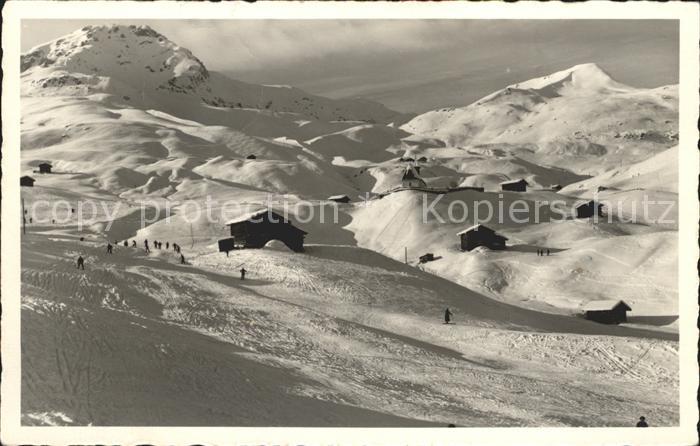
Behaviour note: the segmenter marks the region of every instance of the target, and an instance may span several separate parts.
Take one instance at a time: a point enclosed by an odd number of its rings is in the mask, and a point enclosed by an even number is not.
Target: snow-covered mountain
[[[421,115],[404,124],[386,120],[402,117],[380,106],[362,101],[322,99],[285,86],[254,86],[211,73],[197,57],[148,27],[89,27],[35,48],[22,56],[22,161],[25,172],[48,159],[62,175],[42,177],[39,186],[120,200],[151,198],[174,200],[213,198],[218,200],[261,201],[269,194],[297,198],[322,199],[334,194],[347,194],[354,200],[368,193],[382,193],[400,184],[406,157],[417,161],[426,184],[437,187],[476,186],[496,193],[502,181],[523,177],[538,194],[531,199],[590,198],[599,187],[607,190],[601,194],[628,213],[641,193],[677,202],[677,151],[669,148],[677,145],[677,86],[637,89],[616,82],[594,64],[579,65],[550,75],[514,84],[463,108],[438,110]],[[401,257],[404,245],[416,252],[451,249],[459,225],[417,225],[407,233],[405,219],[420,214],[420,204],[395,193],[373,205],[380,216],[366,210],[351,212],[353,240],[389,256]],[[586,231],[579,225],[504,227],[505,234],[525,243],[572,247],[578,239],[608,239],[610,234],[629,235],[643,229],[615,222],[609,231]],[[509,286],[492,287],[493,278],[475,284],[473,274],[468,284],[500,295],[522,295],[521,279],[514,279]],[[464,268],[441,267],[438,261],[433,270],[454,280],[464,280]],[[653,211],[646,222],[653,228],[669,229],[668,225],[658,225],[659,212]],[[199,229],[215,238],[218,229],[204,224]],[[554,183],[564,187],[560,194],[546,192]],[[274,98],[268,110],[258,98]],[[355,121],[337,119],[336,109]],[[457,197],[451,194],[442,202],[446,206]],[[660,290],[650,300],[664,301]],[[567,308],[577,306],[589,298],[580,298]],[[228,102],[242,100],[241,108]],[[386,232],[397,234],[386,241]],[[379,220],[383,231],[376,234]],[[313,106],[303,100],[312,97]]]
[[[85,424],[379,426],[428,425],[503,426],[627,425],[630,413],[645,412],[659,425],[678,424],[677,320],[677,227],[661,223],[661,209],[639,221],[576,219],[569,213],[556,222],[543,203],[560,200],[569,208],[596,194],[631,215],[642,196],[677,204],[678,117],[677,86],[637,90],[614,81],[595,65],[584,65],[509,86],[463,108],[436,110],[411,119],[370,101],[325,99],[291,87],[247,84],[210,71],[196,56],[147,26],[89,26],[31,50],[21,57],[21,160],[23,175],[45,160],[54,164],[53,175],[35,175],[35,186],[21,189],[33,218],[22,241],[23,421],[27,424]],[[239,214],[283,202],[290,205],[291,218],[307,233],[305,254],[286,252],[273,242],[261,250],[236,250],[230,256],[217,252],[217,240],[231,235],[218,217],[227,202]],[[507,249],[460,251],[458,232],[478,222],[474,205],[509,206],[517,202],[528,205],[527,217],[510,215],[486,224],[508,238]],[[576,318],[588,302],[622,298],[633,307],[628,324],[608,326]],[[319,212],[329,195],[347,194],[352,202],[338,206],[336,218],[302,220],[295,203]],[[439,194],[395,189],[409,164]],[[72,211],[88,199],[98,199],[97,219],[84,227]],[[139,201],[171,205],[169,219],[140,214]],[[187,264],[171,249],[141,250],[145,240],[158,240],[181,245]],[[501,192],[498,183],[518,178],[528,180],[528,192]],[[70,203],[52,222],[51,207],[33,205],[44,200]],[[114,255],[105,255],[105,243],[116,240],[135,242],[137,247],[116,245]],[[424,219],[425,206],[435,200],[435,213],[455,220]],[[211,201],[213,215],[179,203]],[[441,316],[449,305],[457,324],[443,324]],[[77,255],[85,257],[86,271],[74,268]],[[243,282],[236,277],[242,264],[250,273]],[[424,253],[434,253],[434,262],[418,263]],[[640,382],[654,386],[653,402]],[[454,186],[479,186],[485,191],[459,189]],[[553,255],[534,254],[545,247]]]
[[[201,103],[211,107],[226,109],[248,109],[267,112],[296,114],[309,119],[348,121],[387,122],[404,119],[401,114],[390,110],[380,104],[364,100],[335,100],[313,95],[293,87],[256,85],[234,80],[216,72],[209,71],[201,61],[187,49],[179,46],[148,26],[87,26],[71,34],[36,47],[22,55],[21,66],[23,81],[23,95],[59,95],[85,96],[96,93],[110,93],[126,104],[161,109],[174,98],[187,99],[191,108]],[[169,96],[171,100],[163,100]]]
[[[641,161],[678,143],[678,89],[676,85],[648,89],[632,88],[615,81],[596,64],[583,64],[546,76],[511,85],[489,95],[465,107],[435,110],[415,117],[402,127],[405,131],[444,141],[447,145],[501,149],[540,164],[564,166],[576,173],[594,175],[620,164]]]

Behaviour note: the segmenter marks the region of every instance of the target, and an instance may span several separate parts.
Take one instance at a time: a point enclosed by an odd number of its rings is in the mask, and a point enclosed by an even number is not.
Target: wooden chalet
[[[22,176],[20,179],[20,186],[23,187],[33,187],[34,184],[36,180],[30,176]]]
[[[579,205],[575,208],[576,214],[576,218],[589,218],[595,216],[599,216],[603,214],[603,205],[592,200],[585,203]]]
[[[293,251],[298,252],[304,252],[303,242],[306,232],[292,225],[290,221],[279,214],[273,211],[266,209],[262,209],[257,211],[243,215],[226,223],[230,230],[230,235],[234,239],[233,243],[236,248],[263,248],[270,240],[278,240],[282,242]]]
[[[499,183],[502,191],[525,192],[527,189],[528,184],[526,180],[522,179],[515,180],[511,180]]]
[[[460,238],[460,247],[462,251],[470,251],[481,245],[493,250],[502,250],[506,248],[506,244],[507,238],[498,234],[493,230],[481,224],[477,224],[460,232],[457,234]]]
[[[597,322],[607,324],[617,324],[628,321],[627,320],[626,312],[632,310],[630,306],[621,300],[601,300],[588,302],[583,308],[585,319],[591,320]]]

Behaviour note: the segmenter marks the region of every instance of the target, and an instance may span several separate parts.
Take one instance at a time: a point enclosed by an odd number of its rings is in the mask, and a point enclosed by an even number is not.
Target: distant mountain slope
[[[678,85],[647,89],[637,89],[616,82],[595,64],[583,64],[546,76],[511,85],[465,107],[436,110],[417,116],[401,127],[406,131],[445,141],[447,145],[492,147],[497,148],[505,146],[507,150],[541,164],[564,165],[575,173],[593,175],[600,173],[617,164],[640,161],[678,143]]]
[[[87,95],[97,93],[110,93],[131,104],[163,109],[160,99],[173,94],[188,98],[191,106],[198,104],[227,109],[247,109],[296,114],[309,118],[331,121],[359,120],[369,122],[389,122],[403,119],[399,113],[390,110],[380,104],[365,100],[335,100],[313,95],[293,87],[256,85],[234,80],[218,73],[209,71],[190,51],[177,45],[147,26],[115,26],[87,26],[71,34],[34,48],[22,55],[21,64],[23,82],[23,94],[40,95]]]
[[[36,47],[22,55],[22,170],[30,170],[43,161],[52,161],[58,172],[82,175],[69,177],[98,194],[105,192],[125,198],[183,196],[194,198],[213,193],[228,195],[234,192],[273,193],[323,197],[331,193],[355,194],[357,188],[330,163],[338,151],[332,147],[318,153],[297,142],[358,127],[362,132],[348,131],[349,138],[358,133],[368,133],[369,150],[361,141],[353,144],[362,147],[362,155],[371,158],[406,133],[386,124],[405,122],[405,117],[379,104],[363,100],[334,100],[312,95],[293,87],[254,85],[234,80],[208,70],[197,57],[149,27],[138,26],[87,26],[66,36]],[[59,178],[47,178],[42,181],[59,187],[62,183]]]
[[[624,190],[642,189],[652,191],[661,191],[678,193],[678,165],[679,147],[675,146],[641,162],[622,166],[612,169],[602,174],[567,186],[561,192],[567,194],[585,196],[591,196],[598,187],[609,189]]]

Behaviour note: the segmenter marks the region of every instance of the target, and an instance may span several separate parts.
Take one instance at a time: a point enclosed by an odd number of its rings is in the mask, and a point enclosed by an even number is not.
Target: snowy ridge
[[[599,174],[604,168],[596,159],[604,154],[609,163],[641,161],[677,143],[678,133],[677,127],[678,99],[677,86],[666,86],[653,89],[635,89],[616,82],[595,64],[583,64],[546,76],[514,84],[487,96],[465,107],[435,110],[418,116],[402,126],[403,130],[429,138],[438,138],[447,145],[473,147],[486,146],[516,154],[539,164],[563,165],[578,174]]]
[[[250,84],[230,79],[218,73],[212,73],[188,50],[179,46],[148,26],[113,26],[88,26],[66,36],[33,48],[22,56],[21,69],[26,93],[46,95],[57,94],[83,95],[100,92],[108,92],[129,102],[150,104],[152,108],[163,109],[163,92],[189,96],[191,101],[202,102],[210,106],[231,109],[250,109],[284,113],[294,113],[316,119],[347,121],[387,122],[401,116],[377,103],[364,100],[333,100],[313,95],[289,86],[267,86]]]

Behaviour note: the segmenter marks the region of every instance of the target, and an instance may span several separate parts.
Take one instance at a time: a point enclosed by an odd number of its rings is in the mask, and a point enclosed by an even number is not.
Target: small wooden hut
[[[45,162],[38,165],[39,171],[39,173],[46,174],[50,174],[52,169],[52,165],[50,163],[46,162]]]
[[[292,250],[296,252],[304,252],[303,242],[306,232],[292,225],[290,221],[277,213],[267,209],[262,209],[257,211],[243,215],[226,223],[230,230],[230,235],[234,239],[236,247],[247,248],[263,248],[270,240],[279,240]]]
[[[462,251],[470,251],[479,246],[484,246],[494,250],[502,250],[506,248],[506,244],[507,238],[498,234],[493,230],[481,224],[477,224],[460,232],[457,234],[460,238],[460,247]]]
[[[526,180],[522,179],[518,179],[516,180],[511,180],[499,183],[502,191],[526,192],[528,184]]]
[[[22,176],[20,179],[20,186],[23,187],[33,187],[34,184],[36,180],[30,176]]]
[[[617,324],[627,321],[626,311],[631,311],[631,307],[622,300],[601,300],[588,302],[583,308],[584,312],[584,316],[586,319],[605,324]]]
[[[349,197],[346,195],[334,195],[327,198],[329,199],[327,200],[339,203],[347,203],[351,201]]]
[[[595,216],[599,216],[603,214],[603,205],[592,200],[585,203],[579,205],[575,208],[576,214],[576,218],[589,218]]]

